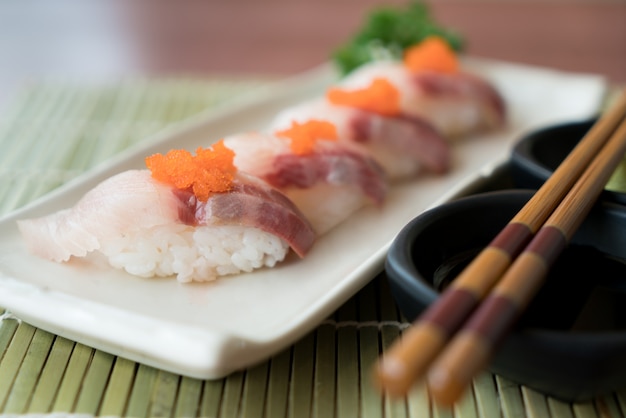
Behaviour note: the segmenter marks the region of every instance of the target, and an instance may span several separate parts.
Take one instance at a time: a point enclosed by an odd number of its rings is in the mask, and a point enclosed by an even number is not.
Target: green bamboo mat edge
[[[408,327],[394,303],[382,273],[308,335],[289,348],[256,366],[215,381],[204,381],[176,375],[102,352],[33,327],[0,308],[0,415],[9,416],[18,415],[148,417],[364,417],[521,417],[544,418],[622,417],[626,408],[626,392],[620,392],[588,402],[571,404],[556,400],[486,372],[475,380],[472,389],[454,409],[442,409],[432,404],[425,389],[418,386],[403,400],[391,400],[378,393],[371,384],[371,367],[376,358]],[[23,88],[0,117],[0,213],[7,213],[42,195],[128,147],[138,143],[166,126],[222,104],[238,95],[264,84],[264,80],[174,80],[140,80],[91,87],[44,83]]]

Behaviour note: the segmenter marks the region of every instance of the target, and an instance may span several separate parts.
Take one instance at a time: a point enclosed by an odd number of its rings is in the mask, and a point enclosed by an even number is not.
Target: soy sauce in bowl
[[[549,276],[544,285],[520,319],[517,328],[538,328],[571,332],[622,331],[626,330],[626,261],[601,252],[589,245],[570,244],[551,268]],[[467,265],[479,253],[480,249],[473,249],[444,261],[433,273],[433,287],[441,292]]]
[[[626,207],[603,200],[596,205],[550,271],[543,287],[525,311],[516,326],[498,349],[488,369],[513,381],[566,401],[582,401],[626,387],[626,231]],[[473,195],[447,203],[425,212],[409,222],[397,236],[389,250],[385,267],[392,293],[404,315],[410,320],[415,319],[429,304],[433,303],[444,288],[481,249],[485,247],[534,194],[533,190],[506,190]]]

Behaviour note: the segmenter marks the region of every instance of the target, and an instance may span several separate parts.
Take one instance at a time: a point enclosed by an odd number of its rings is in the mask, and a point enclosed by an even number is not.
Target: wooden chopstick
[[[458,399],[476,373],[486,366],[497,346],[542,285],[550,267],[558,257],[591,209],[609,179],[626,152],[626,119],[624,119],[608,142],[520,255],[512,264],[494,288],[431,366],[428,372],[427,380],[431,395],[438,403],[450,405]]]
[[[415,381],[423,377],[427,369],[451,337],[502,276],[572,187],[614,131],[626,113],[626,88],[610,110],[600,118],[543,185],[505,227],[451,284],[435,303],[431,304],[404,334],[382,357],[376,366],[375,377],[379,386],[391,396],[404,396]]]

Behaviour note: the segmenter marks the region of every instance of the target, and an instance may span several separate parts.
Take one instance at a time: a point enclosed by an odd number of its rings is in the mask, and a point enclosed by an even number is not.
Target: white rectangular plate
[[[268,88],[227,108],[198,117],[169,129],[139,148],[124,153],[113,160],[0,221],[0,304],[18,317],[45,330],[111,353],[173,372],[200,378],[218,378],[263,360],[283,349],[311,330],[377,274],[381,270],[387,249],[394,237],[407,222],[426,209],[451,196],[465,185],[486,174],[490,167],[506,159],[512,144],[526,131],[545,124],[589,117],[597,111],[604,93],[604,82],[600,77],[565,73],[498,62],[472,59],[465,64],[492,81],[503,94],[509,108],[509,125],[504,131],[474,137],[454,144],[454,169],[441,178],[427,176],[393,187],[383,209],[366,208],[320,239],[305,260],[291,258],[275,268],[221,279],[213,283],[182,285],[173,279],[143,279],[77,260],[64,264],[56,264],[31,256],[24,247],[15,224],[16,219],[38,216],[72,205],[88,190],[107,177],[127,169],[144,167],[144,156],[174,148],[192,149],[207,145],[226,135],[252,129],[264,129],[279,110],[320,94],[336,77],[328,65]]]

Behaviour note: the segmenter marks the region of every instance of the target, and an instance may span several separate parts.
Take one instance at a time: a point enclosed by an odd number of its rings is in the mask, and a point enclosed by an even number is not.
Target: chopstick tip
[[[422,379],[430,363],[435,357],[446,341],[446,334],[437,325],[424,321],[418,321],[409,329],[403,333],[402,337],[391,346],[381,357],[375,367],[374,375],[376,384],[382,391],[391,396],[402,396],[407,394],[411,388],[417,381]]]
[[[400,397],[406,395],[408,388],[413,384],[413,377],[409,372],[408,374],[409,369],[406,364],[394,357],[390,356],[384,356],[375,364],[374,377],[376,386],[388,395],[394,397]]]
[[[436,367],[429,371],[426,378],[428,389],[431,396],[436,403],[441,406],[453,406],[462,395],[466,389],[466,384],[457,380],[454,375],[444,368]]]

